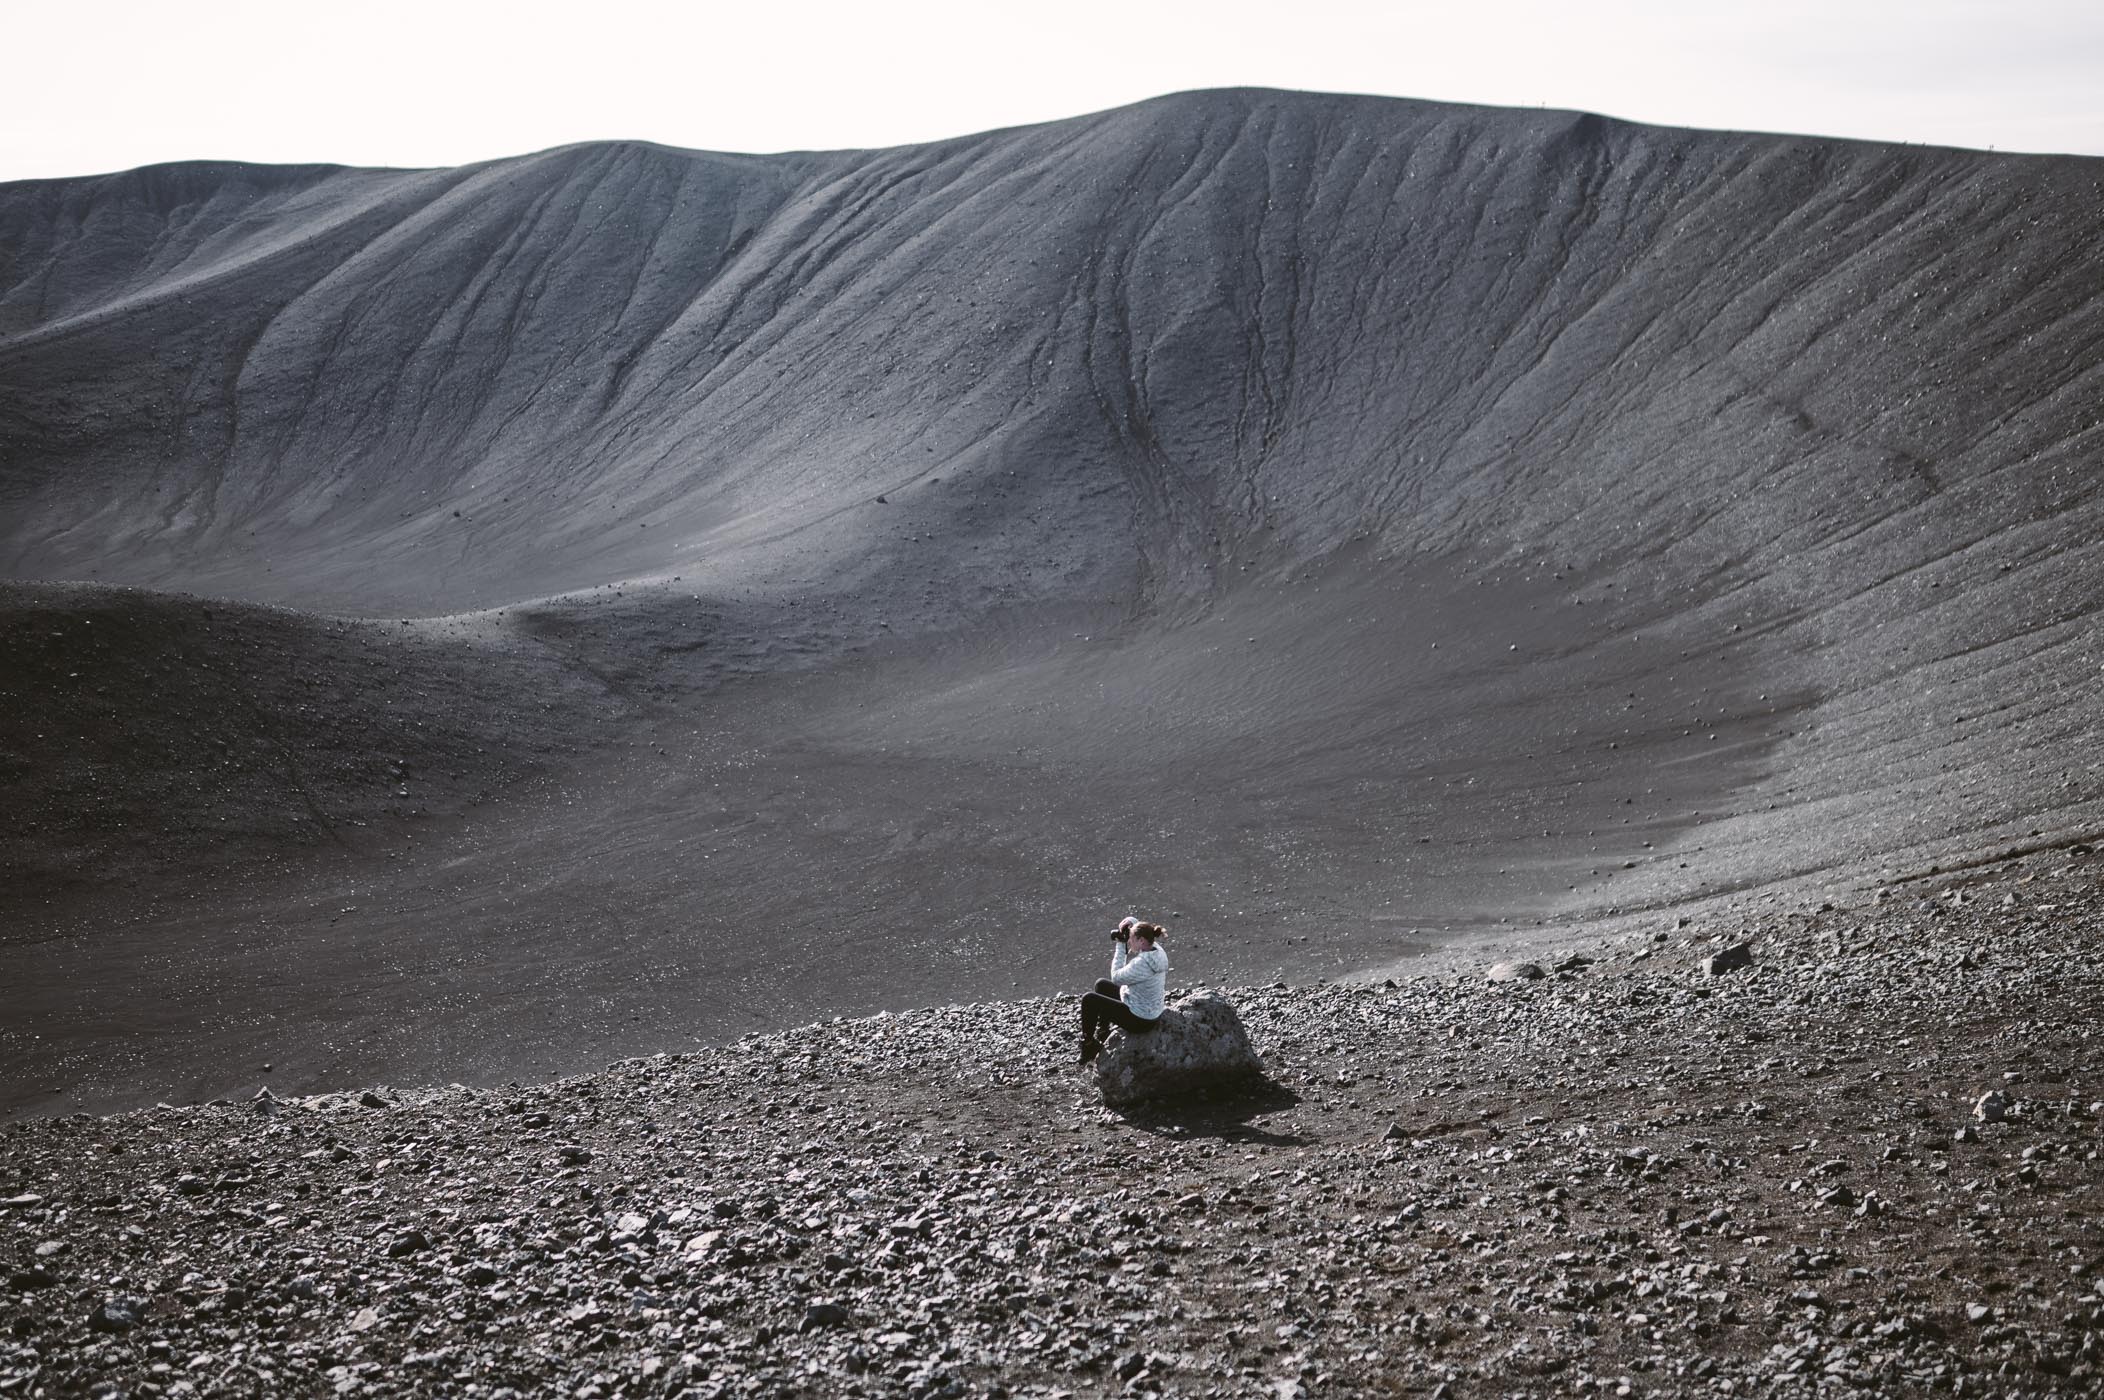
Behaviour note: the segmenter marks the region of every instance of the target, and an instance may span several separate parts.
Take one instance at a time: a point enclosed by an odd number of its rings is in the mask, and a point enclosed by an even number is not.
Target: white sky
[[[995,0],[747,0],[648,5],[625,0],[309,4],[299,0],[97,0],[15,7],[5,25],[10,70],[0,90],[0,179],[91,173],[167,160],[205,158],[382,165],[450,165],[591,139],[627,137],[730,152],[890,145],[1079,114],[1182,89],[1243,84],[1588,110],[1662,124],[1804,132],[2017,150],[2104,153],[2104,0],[1394,0],[1390,2],[1057,0],[1022,7]]]

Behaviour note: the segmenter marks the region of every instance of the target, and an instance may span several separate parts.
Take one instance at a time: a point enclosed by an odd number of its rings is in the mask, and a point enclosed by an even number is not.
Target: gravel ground
[[[1472,973],[1375,985],[1232,989],[1274,1082],[1260,1098],[1121,1117],[1104,1111],[1071,1056],[1069,1001],[950,1007],[801,1027],[529,1088],[392,1090],[21,1122],[0,1133],[0,1394],[1037,1395],[2097,1394],[2104,1357],[2104,986],[2097,974],[2104,864],[2078,847],[1887,889],[1861,907],[1655,930],[1550,963],[1541,979],[1494,983]],[[1755,965],[1712,977],[1703,959],[1745,940]]]

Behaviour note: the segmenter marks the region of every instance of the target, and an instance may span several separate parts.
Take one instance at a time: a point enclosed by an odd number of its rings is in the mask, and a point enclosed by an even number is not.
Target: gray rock
[[[371,1090],[366,1090],[358,1097],[358,1103],[364,1107],[374,1109],[383,1109],[392,1107],[388,1100]]]
[[[1990,1090],[1979,1097],[1974,1104],[1973,1111],[1974,1117],[1981,1122],[1997,1122],[2002,1121],[2009,1116],[2011,1104],[2008,1098],[1998,1090]]]
[[[23,1210],[32,1209],[44,1203],[44,1197],[33,1193],[25,1193],[0,1200],[0,1209],[16,1209]]]
[[[1752,967],[1755,960],[1750,944],[1741,943],[1733,945],[1704,959],[1702,967],[1706,975],[1713,977]]]
[[[111,1333],[128,1332],[139,1324],[143,1318],[145,1303],[137,1298],[113,1296],[98,1305],[88,1318],[88,1325],[92,1331]]]
[[[845,1326],[850,1320],[850,1314],[845,1307],[831,1301],[815,1301],[806,1306],[799,1330],[807,1332],[823,1328]]]
[[[1154,1031],[1139,1035],[1120,1033],[1095,1063],[1095,1083],[1106,1104],[1120,1107],[1144,1102],[1206,1096],[1250,1089],[1264,1082],[1262,1065],[1233,1006],[1219,994],[1207,992],[1189,996],[1166,1009]]]
[[[1493,983],[1503,983],[1539,980],[1547,976],[1547,972],[1539,965],[1531,962],[1509,961],[1499,963],[1491,967],[1487,974],[1487,980]]]

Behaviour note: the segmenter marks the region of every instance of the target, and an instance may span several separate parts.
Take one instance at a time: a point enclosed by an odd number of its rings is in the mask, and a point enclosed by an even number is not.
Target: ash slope
[[[23,1081],[96,1084],[83,1102],[145,1097],[138,1027],[217,999],[255,957],[289,967],[179,1054],[186,1091],[242,1062],[284,1059],[285,1027],[340,1010],[366,1060],[314,1059],[308,1085],[506,1065],[494,1027],[532,1023],[569,1059],[796,1014],[1060,986],[1077,911],[1129,900],[1188,915],[1215,976],[1365,967],[1460,927],[1595,917],[1809,876],[1911,868],[2087,835],[2098,827],[2096,416],[2104,187],[2097,162],[1652,129],[1563,114],[1242,91],[1185,95],[1071,121],[901,150],[745,158],[606,144],[440,172],[180,166],[0,190],[0,571],[305,610],[293,672],[332,675],[350,618],[431,617],[430,684],[345,694],[445,724],[458,823],[366,853],[317,853],[311,823],[263,822],[276,877],[210,854],[159,863],[147,824],[102,833],[147,874],[80,895],[81,846],[63,823],[7,831],[9,927],[37,938],[10,1023],[39,1037]],[[166,795],[161,824],[207,823],[224,797],[174,756],[118,755],[93,734],[42,722],[9,753],[18,813],[63,807],[68,783]],[[332,823],[384,811],[366,764],[318,761],[295,776]],[[75,625],[12,697],[24,715],[68,715]],[[575,697],[544,725],[477,699],[500,681]],[[114,651],[93,682],[153,707],[154,674]],[[169,988],[106,972],[156,958],[205,971],[163,1011]],[[987,971],[940,956],[959,932],[992,930]],[[742,945],[752,926],[778,931],[776,969]],[[670,980],[649,996],[615,965]]]
[[[1647,561],[1675,584],[1790,583],[1824,611],[2002,532],[2086,509],[2101,336],[2093,229],[2104,204],[2097,162],[1663,130],[1579,116],[1230,91],[1181,96],[1094,117],[903,150],[753,159],[605,144],[433,173],[191,166],[8,187],[0,204],[0,383],[7,384],[4,567],[15,578],[93,578],[349,612],[455,612],[690,565],[750,587],[898,567],[904,527],[995,553],[969,580],[1025,596],[1179,596],[1240,562],[1312,560],[1358,540],[1389,554],[1447,553],[1493,541],[1579,563]]]
[[[1529,985],[1461,981],[1235,992],[1276,1088],[1255,1100],[1113,1117],[1066,1065],[1072,1003],[1034,1002],[936,1009],[789,1029],[547,1084],[229,1103],[0,1127],[0,1380],[23,1391],[198,1389],[372,1395],[528,1393],[1131,1396],[1643,1393],[2093,1396],[2104,1290],[2098,982],[2088,966],[2104,914],[2094,862],[2047,856],[1895,892],[1902,898],[1764,923],[1754,970],[1690,984],[1700,954],[1748,932],[1731,924],[1624,942],[1599,963]],[[1975,1122],[1973,1102],[1991,1090],[2005,1103],[1998,1121]]]

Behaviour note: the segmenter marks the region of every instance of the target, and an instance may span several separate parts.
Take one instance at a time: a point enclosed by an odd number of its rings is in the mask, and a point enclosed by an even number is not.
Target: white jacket
[[[1126,942],[1114,942],[1110,980],[1120,986],[1122,999],[1133,1013],[1150,1020],[1158,1018],[1163,1012],[1165,999],[1165,976],[1170,966],[1165,951],[1158,947],[1130,956]]]

